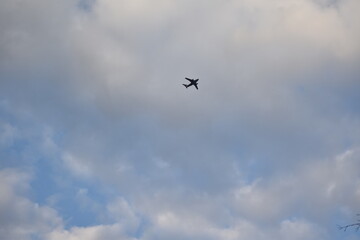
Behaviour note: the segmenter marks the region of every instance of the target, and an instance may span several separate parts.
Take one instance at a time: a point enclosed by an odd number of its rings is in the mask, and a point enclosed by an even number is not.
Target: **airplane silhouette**
[[[185,86],[187,88],[193,85],[194,85],[197,90],[198,88],[198,83],[197,83],[199,79],[194,79],[186,78],[185,76],[186,81],[187,80],[191,82],[188,84],[183,84],[183,86]]]

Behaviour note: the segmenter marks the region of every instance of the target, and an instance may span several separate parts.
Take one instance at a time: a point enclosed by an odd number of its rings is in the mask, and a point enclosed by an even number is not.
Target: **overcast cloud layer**
[[[360,0],[218,0],[208,1],[173,0],[82,0],[76,1],[62,0],[2,0],[0,4],[0,236],[5,239],[20,240],[36,239],[57,240],[168,240],[204,239],[239,240],[355,240],[360,236],[353,228],[343,233],[336,226],[354,222],[360,207]],[[183,87],[184,77],[199,78],[199,90]]]

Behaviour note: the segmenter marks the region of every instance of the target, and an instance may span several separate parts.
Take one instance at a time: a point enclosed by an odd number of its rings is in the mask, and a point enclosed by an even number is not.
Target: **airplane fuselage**
[[[184,78],[190,82],[189,84],[183,84],[183,86],[185,86],[187,88],[193,85],[197,90],[198,88],[198,80],[200,79],[196,79]]]

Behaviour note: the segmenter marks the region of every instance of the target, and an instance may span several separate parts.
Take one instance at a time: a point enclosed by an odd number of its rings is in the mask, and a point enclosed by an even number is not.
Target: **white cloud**
[[[277,219],[290,214],[304,214],[311,219],[315,219],[327,222],[326,218],[330,218],[333,210],[343,207],[349,208],[356,212],[357,203],[360,199],[357,193],[360,187],[359,183],[360,177],[358,170],[360,168],[359,163],[356,159],[358,158],[359,150],[355,148],[335,157],[328,159],[314,160],[303,165],[296,170],[281,175],[275,178],[261,181],[250,185],[241,187],[234,192],[235,207],[240,214],[244,214],[251,218],[262,219]]]
[[[126,232],[134,234],[136,232],[140,225],[141,218],[139,214],[137,214],[135,210],[130,206],[129,202],[124,199],[119,197],[114,201],[110,203],[107,207],[108,215],[124,228]]]
[[[29,175],[25,173],[10,169],[2,169],[0,172],[0,221],[1,225],[0,230],[0,235],[5,239],[23,240],[30,239],[34,236],[41,237],[46,234],[57,228],[62,228],[62,221],[55,210],[46,206],[40,206],[23,196],[23,191],[29,189]]]
[[[193,239],[326,239],[329,221],[336,211],[351,213],[356,210],[360,195],[358,164],[360,127],[358,103],[360,45],[359,14],[360,5],[358,0],[328,1],[293,0],[197,1],[122,1],[100,0],[80,10],[73,1],[5,1],[0,3],[0,99],[9,103],[11,111],[23,111],[32,117],[24,118],[15,114],[5,120],[0,120],[0,143],[5,150],[1,156],[7,157],[15,151],[27,160],[29,150],[33,159],[60,159],[51,163],[69,170],[56,172],[58,178],[79,177],[83,182],[98,180],[114,192],[115,197],[102,203],[93,200],[86,187],[80,186],[75,199],[97,212],[107,207],[106,218],[116,223],[85,227],[56,228],[60,221],[52,208],[38,205],[10,188],[23,181],[20,173],[1,173],[6,180],[2,185],[1,209],[8,215],[7,209],[23,209],[22,213],[15,211],[14,222],[2,218],[5,223],[19,228],[4,228],[5,234],[25,238],[34,233],[48,234],[48,239],[101,239],[126,238],[141,229],[144,239],[186,238]],[[200,76],[199,91],[184,91],[181,85],[184,76]],[[25,150],[12,144],[18,139],[25,139]],[[59,201],[61,193],[56,193],[48,200]],[[350,145],[351,150],[333,157]],[[8,113],[1,108],[0,117]],[[28,224],[30,216],[36,220]]]
[[[285,239],[283,240],[289,239],[294,240],[309,239],[307,240],[324,239],[328,239],[328,236],[325,235],[323,229],[320,229],[320,227],[313,224],[310,224],[305,221],[297,220],[286,220],[281,223],[280,234],[281,238],[279,239]]]
[[[52,240],[111,240],[115,239],[134,240],[135,238],[126,237],[123,232],[121,225],[114,224],[112,225],[101,225],[90,227],[74,227],[69,230],[63,230],[55,231],[47,235],[47,239]]]
[[[240,239],[244,238],[259,239],[285,239],[289,240],[304,239],[334,239],[330,235],[337,231],[336,220],[339,225],[342,218],[332,219],[334,212],[343,212],[343,208],[348,209],[347,214],[342,213],[342,217],[349,217],[357,211],[359,181],[358,164],[357,158],[358,150],[354,149],[328,159],[315,160],[287,174],[269,178],[246,185],[240,186],[227,194],[215,195],[207,195],[202,193],[176,192],[167,191],[163,193],[157,191],[152,198],[146,195],[146,199],[139,199],[133,202],[135,207],[149,218],[151,223],[144,233],[144,239],[165,239],[171,237],[187,239],[219,238],[224,239]],[[347,166],[339,165],[339,159],[346,159]],[[328,187],[333,185],[332,190],[329,196]]]
[[[92,173],[92,171],[90,167],[86,162],[86,161],[79,158],[69,153],[64,153],[62,158],[65,166],[72,172],[73,172],[75,176],[82,177],[91,177]]]
[[[18,130],[13,126],[11,124],[7,123],[0,122],[0,144],[5,146],[6,145],[11,145],[17,137],[18,135]]]

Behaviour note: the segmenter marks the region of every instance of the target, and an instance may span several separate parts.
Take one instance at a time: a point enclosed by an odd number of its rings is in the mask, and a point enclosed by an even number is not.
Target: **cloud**
[[[292,171],[274,178],[269,181],[261,180],[250,185],[241,187],[234,192],[235,205],[239,212],[246,215],[250,218],[255,218],[259,220],[266,219],[280,218],[286,216],[290,213],[301,216],[306,215],[307,217],[322,221],[326,221],[331,218],[331,213],[334,208],[356,209],[356,203],[359,197],[357,193],[359,188],[358,182],[359,176],[355,169],[359,168],[357,160],[358,149],[354,149],[327,160],[319,160],[304,164],[301,168],[296,171]]]
[[[77,159],[73,156],[71,154],[65,153],[63,157],[64,164],[69,168],[69,170],[73,171],[75,175],[79,176],[80,177],[88,177],[92,174],[90,170],[87,165],[81,163],[81,161]]]
[[[17,129],[13,126],[8,123],[0,123],[1,125],[1,134],[0,141],[1,145],[5,145],[7,144],[11,145],[16,138],[17,136]]]
[[[32,239],[31,236],[35,236],[40,237],[49,232],[57,228],[62,228],[62,220],[54,209],[46,206],[39,206],[38,204],[31,201],[21,193],[29,188],[28,182],[30,176],[25,173],[10,169],[2,169],[0,172],[0,190],[1,194],[0,205],[0,210],[1,236],[7,239],[14,239],[18,240],[23,239]]]
[[[329,234],[337,231],[335,222],[342,221],[333,219],[334,211],[340,211],[343,216],[356,210],[358,199],[357,193],[359,188],[358,184],[359,174],[355,171],[358,167],[357,158],[358,150],[354,149],[326,160],[320,159],[307,164],[295,171],[290,172],[286,175],[282,174],[277,177],[262,179],[250,184],[242,184],[225,194],[206,194],[201,192],[175,191],[156,191],[151,199],[148,194],[133,203],[136,208],[151,220],[144,232],[144,239],[159,239],[177,236],[186,239],[200,239],[207,238],[238,239],[242,237],[254,239],[327,239],[331,238]],[[339,164],[339,159],[345,159],[346,164]],[[336,176],[349,176],[344,179]]]
[[[332,208],[347,210],[342,214],[351,214],[351,209],[356,209],[359,196],[358,175],[358,149],[352,149],[327,160],[318,160],[306,165],[287,176],[263,179],[249,184],[243,184],[224,195],[207,194],[199,192],[190,192],[185,188],[183,192],[175,191],[155,191],[152,196],[145,193],[132,200],[131,203],[123,198],[119,198],[108,204],[107,213],[115,223],[104,225],[97,225],[90,227],[72,227],[66,230],[62,226],[62,221],[53,209],[45,206],[40,206],[23,197],[19,191],[29,190],[29,175],[12,170],[2,170],[1,174],[2,184],[2,199],[1,203],[3,220],[8,230],[4,232],[15,239],[26,239],[31,235],[45,236],[46,239],[111,239],[116,238],[131,239],[136,233],[139,239],[163,239],[167,238],[200,239],[237,239],[241,238],[264,239],[272,238],[281,239],[329,239],[327,231],[335,226],[328,225],[331,219]],[[87,191],[81,188],[76,196],[83,206],[94,206]],[[21,234],[16,232],[16,228],[22,228]],[[287,219],[291,215],[299,217]]]
[[[123,235],[122,231],[121,226],[116,224],[112,225],[102,225],[90,227],[75,227],[68,231],[66,230],[59,231],[55,231],[46,236],[49,240],[63,240],[67,239],[72,240],[78,240],[82,239],[93,240],[98,240],[102,239],[107,240],[118,239],[118,238],[126,240],[133,240],[136,238],[129,238]]]
[[[3,230],[10,237],[27,239],[32,233],[52,239],[111,239],[115,238],[162,239],[168,238],[199,239],[336,239],[331,227],[336,216],[342,221],[356,210],[359,194],[357,163],[360,142],[359,99],[359,2],[355,0],[249,1],[151,1],[50,1],[36,0],[31,4],[21,1],[3,1],[0,5],[0,148],[4,196],[1,201],[5,215],[10,215],[7,209],[25,209],[12,218],[1,220],[10,225]],[[33,171],[34,179],[51,184],[47,191],[38,184],[33,185],[35,200],[31,200],[23,193],[11,189],[29,188],[30,177],[22,172]],[[62,227],[62,221],[67,222],[69,212],[83,218],[89,210],[93,218],[80,227],[76,221]],[[200,77],[199,91],[184,89],[181,84],[185,77]],[[35,221],[28,224],[30,216],[35,216]],[[3,170],[10,166],[18,170]],[[46,203],[46,198],[51,207],[36,202]],[[15,229],[26,229],[21,234]]]
[[[292,221],[286,220],[281,223],[281,227],[280,234],[283,240],[284,239],[295,239],[293,240],[300,239],[326,239],[323,232],[316,226],[310,224],[305,221]]]

